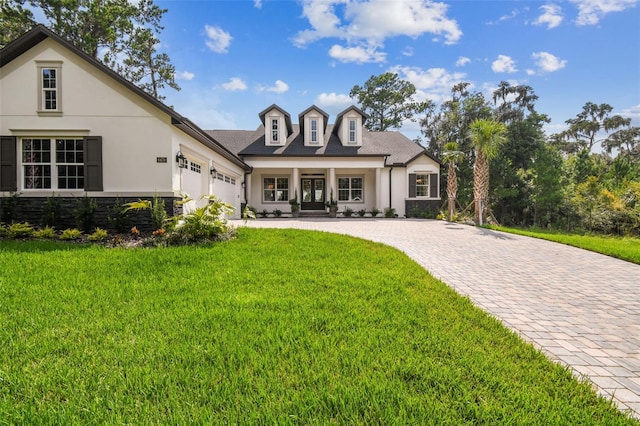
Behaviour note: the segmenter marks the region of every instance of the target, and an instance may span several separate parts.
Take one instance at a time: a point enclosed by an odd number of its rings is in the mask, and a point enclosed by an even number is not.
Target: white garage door
[[[187,194],[192,198],[192,201],[188,203],[184,207],[186,211],[192,211],[196,208],[204,205],[207,201],[200,200],[200,197],[208,193],[206,168],[202,164],[189,159],[187,168],[182,169],[182,191]]]
[[[234,207],[234,216],[239,218],[240,212],[240,199],[238,196],[238,192],[240,184],[239,179],[228,174],[217,172],[214,184],[213,193],[224,202],[228,203]]]

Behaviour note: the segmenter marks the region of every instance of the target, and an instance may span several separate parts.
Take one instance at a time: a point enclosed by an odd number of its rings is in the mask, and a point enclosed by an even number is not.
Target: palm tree
[[[443,149],[442,160],[446,163],[448,168],[447,181],[448,212],[448,217],[449,221],[453,221],[453,218],[455,210],[455,201],[457,197],[458,184],[456,170],[456,164],[464,159],[465,155],[464,152],[460,151],[457,142],[449,142],[444,145]]]
[[[506,126],[493,120],[477,119],[470,125],[469,136],[475,148],[476,157],[474,167],[474,192],[475,218],[476,222],[480,224],[484,223],[485,215],[485,210],[487,206],[489,195],[489,162],[497,156],[501,147],[505,141]]]

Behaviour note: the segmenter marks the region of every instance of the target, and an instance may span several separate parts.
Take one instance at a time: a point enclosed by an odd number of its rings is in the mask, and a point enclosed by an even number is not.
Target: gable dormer
[[[292,127],[290,115],[281,108],[274,104],[273,104],[259,114],[260,118],[265,130],[265,144],[271,146],[285,146],[287,139],[292,133]]]
[[[315,146],[319,147],[324,145],[324,137],[329,118],[328,114],[314,105],[299,114],[299,120],[300,132],[303,136],[305,146]]]
[[[355,106],[351,106],[337,115],[334,129],[343,146],[362,146],[363,129],[364,123],[368,117],[364,112]]]

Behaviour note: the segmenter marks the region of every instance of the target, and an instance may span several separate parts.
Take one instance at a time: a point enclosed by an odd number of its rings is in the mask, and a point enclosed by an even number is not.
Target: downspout
[[[389,208],[392,208],[392,175],[393,167],[391,166],[389,170]]]

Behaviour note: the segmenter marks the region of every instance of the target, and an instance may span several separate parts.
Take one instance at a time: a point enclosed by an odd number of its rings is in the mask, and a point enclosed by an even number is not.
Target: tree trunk
[[[485,212],[488,204],[489,184],[489,164],[487,159],[482,152],[478,151],[476,154],[476,159],[474,169],[474,193],[475,219],[476,223],[481,223],[481,217],[484,224],[486,216]]]
[[[457,195],[458,184],[457,183],[457,177],[454,163],[450,162],[448,167],[447,186],[448,205],[449,215],[448,214],[449,221],[453,221],[453,217],[455,213],[455,202]]]

